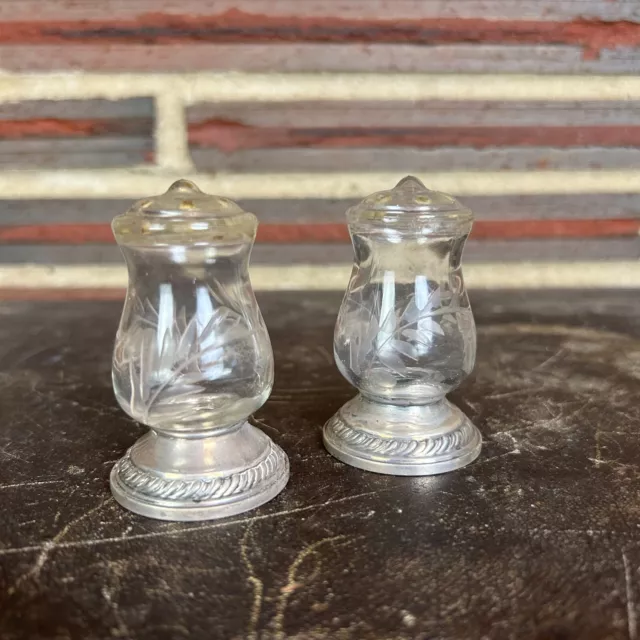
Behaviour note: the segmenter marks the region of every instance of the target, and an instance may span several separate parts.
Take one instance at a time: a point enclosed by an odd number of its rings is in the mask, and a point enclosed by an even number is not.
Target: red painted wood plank
[[[17,139],[39,137],[47,138],[56,137],[74,138],[79,137],[90,137],[110,135],[124,135],[147,134],[151,129],[151,120],[142,118],[102,119],[98,118],[92,119],[33,118],[20,120],[14,119],[0,120],[0,139]]]
[[[516,126],[407,127],[326,127],[310,128],[260,127],[248,125],[238,121],[217,118],[189,124],[189,142],[197,147],[213,147],[225,152],[263,148],[343,148],[405,146],[420,148],[459,147],[470,147],[481,149],[492,147],[515,146],[564,148],[578,146],[640,146],[640,126],[592,126],[586,127],[552,126],[538,127]]]
[[[211,14],[213,5],[217,14],[230,9],[242,9],[249,12],[268,15],[273,17],[294,15],[319,16],[331,16],[337,13],[344,18],[361,18],[365,16],[393,19],[406,19],[431,17],[468,18],[472,17],[553,20],[564,20],[578,17],[589,18],[638,20],[637,0],[377,0],[340,0],[339,4],[334,0],[247,0],[217,0],[211,3],[195,0],[104,0],[99,2],[95,0],[16,0],[9,2],[0,3],[0,18],[17,21],[30,20],[35,16],[42,20],[101,20],[110,19],[114,16],[130,19],[152,12],[206,16]]]
[[[161,13],[148,13],[129,19],[116,19],[100,21],[82,20],[6,22],[0,25],[0,43],[59,43],[78,44],[90,42],[159,44],[166,43],[207,42],[231,43],[282,42],[340,42],[440,44],[461,43],[528,44],[561,44],[582,46],[585,58],[596,58],[602,49],[639,46],[640,42],[640,24],[627,20],[611,21],[578,18],[564,22],[555,22],[536,20],[489,20],[484,18],[364,19],[301,15],[271,16],[231,9],[220,13],[209,15],[177,15]]]
[[[584,238],[633,237],[640,235],[640,218],[620,218],[616,219],[596,219],[476,221],[471,237],[477,240]],[[8,245],[25,244],[61,244],[65,245],[108,244],[114,241],[109,224],[56,224],[52,225],[21,225],[0,227],[0,244]],[[287,244],[314,243],[348,243],[349,237],[346,225],[337,223],[319,223],[315,224],[264,224],[259,227],[257,240],[264,243]]]
[[[254,149],[299,148],[360,148],[406,146],[418,148],[469,147],[479,149],[510,146],[566,148],[588,146],[615,147],[640,146],[640,125],[564,126],[467,126],[355,127],[351,126],[287,127],[253,126],[239,121],[222,118],[215,118],[189,124],[189,140],[192,145],[204,148],[216,148],[225,152]],[[137,118],[115,120],[86,118],[69,120],[57,118],[19,119],[0,120],[0,139],[47,138],[59,137],[70,138],[146,134],[150,129],[150,120]]]
[[[476,240],[517,239],[595,238],[616,237],[634,237],[640,235],[640,218],[621,218],[617,219],[530,220],[504,221],[476,221],[471,236]]]

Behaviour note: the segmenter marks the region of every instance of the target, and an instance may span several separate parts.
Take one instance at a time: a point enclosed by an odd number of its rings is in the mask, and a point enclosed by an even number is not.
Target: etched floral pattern
[[[345,300],[346,309],[342,318],[342,324],[348,334],[349,356],[349,366],[357,375],[377,361],[398,375],[405,375],[407,363],[416,362],[431,350],[436,336],[445,336],[442,321],[440,290],[437,286],[426,295],[411,295],[403,308],[397,309],[395,304],[385,310],[378,291],[369,302],[370,308],[365,308],[361,288],[351,291]],[[448,306],[447,313],[451,313],[456,310]]]
[[[207,286],[200,287],[197,291],[195,312],[188,318],[185,306],[176,311],[170,285],[161,285],[158,309],[148,300],[135,299],[132,317],[126,329],[118,332],[113,360],[114,376],[126,381],[127,394],[126,403],[132,416],[144,423],[149,424],[179,420],[183,412],[193,405],[211,382],[220,381],[230,374],[236,362],[239,345],[251,339],[250,328],[242,315],[225,306],[219,305],[213,307],[213,297]]]
[[[395,271],[385,271],[374,281],[360,270],[353,279],[343,302],[336,327],[334,347],[338,366],[345,377],[362,392],[373,397],[405,402],[421,402],[428,398],[437,399],[456,387],[473,366],[475,348],[473,322],[466,295],[417,274],[410,282],[398,282]]]

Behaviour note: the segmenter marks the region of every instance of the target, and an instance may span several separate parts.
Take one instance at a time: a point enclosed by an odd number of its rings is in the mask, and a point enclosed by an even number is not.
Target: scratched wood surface
[[[19,74],[87,72],[181,74],[197,71],[303,73],[352,72],[438,74],[482,73],[497,76],[574,74],[606,78],[640,73],[640,10],[637,0],[346,0],[220,0],[216,2],[159,0],[51,1],[0,2],[0,71]],[[186,108],[186,146],[195,171],[211,174],[250,174],[258,185],[262,174],[369,172],[464,175],[468,172],[526,172],[566,171],[569,185],[572,171],[613,172],[640,169],[640,110],[637,100],[574,100],[532,101],[470,100],[461,82],[459,100],[389,101],[382,86],[379,99],[332,103],[325,101],[198,103]],[[151,96],[125,100],[45,100],[3,104],[0,86],[0,170],[157,169],[154,137],[163,129]],[[619,233],[618,219],[625,219],[629,230],[640,220],[638,186],[630,180],[627,194],[617,188],[592,195],[522,195],[507,193],[490,198],[472,193],[465,199],[482,221],[515,223],[508,231],[494,224],[491,238],[477,230],[467,257],[477,261],[617,260],[639,256],[627,233]],[[97,200],[90,194],[69,201],[5,200],[0,192],[0,264],[45,263],[67,264],[112,262],[119,258],[114,248],[100,246],[81,228],[50,233],[50,225],[106,223],[130,202]],[[347,203],[329,192],[323,200],[280,198],[247,202],[263,224],[275,226],[260,237],[253,263],[313,264],[351,260],[344,246],[327,247],[327,224],[342,224]],[[576,219],[582,231],[568,239],[560,220]],[[475,242],[481,236],[498,243],[508,238],[514,241],[496,254],[496,245]],[[525,221],[539,225],[533,238]],[[306,230],[288,231],[290,224],[307,226]]]
[[[286,449],[291,461],[291,484],[275,501],[249,514],[218,522],[197,524],[159,523],[129,514],[116,505],[107,492],[110,466],[143,431],[117,407],[110,384],[110,350],[121,302],[5,302],[0,309],[0,459],[0,638],[11,640],[127,638],[133,640],[225,639],[282,640],[532,639],[637,639],[640,610],[640,483],[637,427],[640,416],[640,304],[634,292],[471,292],[478,325],[478,361],[473,375],[453,397],[482,430],[484,443],[481,458],[464,470],[432,478],[396,478],[360,472],[335,461],[321,448],[320,426],[354,391],[338,374],[331,356],[332,329],[340,298],[338,294],[270,294],[259,297],[275,349],[276,383],[271,397],[253,420]]]

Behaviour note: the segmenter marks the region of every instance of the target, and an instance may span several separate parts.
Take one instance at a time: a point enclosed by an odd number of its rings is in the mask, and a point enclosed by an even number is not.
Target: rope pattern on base
[[[460,428],[450,433],[420,440],[393,438],[381,438],[353,428],[346,424],[336,415],[327,423],[326,428],[332,436],[341,442],[367,453],[380,455],[411,458],[425,457],[441,455],[461,449],[468,445],[473,439],[475,435],[475,429],[470,423],[464,422]]]
[[[286,469],[287,461],[285,454],[280,447],[271,445],[269,454],[263,461],[254,467],[227,476],[210,478],[204,477],[189,481],[184,481],[179,479],[168,481],[154,474],[139,468],[131,461],[130,451],[120,460],[115,464],[115,470],[120,481],[129,488],[135,491],[151,497],[169,500],[190,500],[197,502],[221,498],[244,493],[249,491],[257,484],[276,473],[280,469]]]

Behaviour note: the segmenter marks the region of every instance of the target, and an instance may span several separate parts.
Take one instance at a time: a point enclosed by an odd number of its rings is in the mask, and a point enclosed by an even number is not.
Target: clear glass
[[[393,229],[359,228],[352,229],[355,263],[335,328],[334,351],[337,365],[344,377],[364,395],[374,400],[399,405],[426,404],[436,401],[458,386],[473,369],[475,358],[475,327],[460,268],[460,257],[466,236],[430,236],[426,228],[420,233],[399,233]]]
[[[123,246],[122,251],[128,266],[130,285],[115,345],[113,364],[113,384],[117,400],[123,409],[135,419],[157,430],[198,431],[237,424],[263,405],[270,393],[273,383],[273,357],[267,332],[249,282],[248,263],[251,245],[242,243],[209,247],[169,246]]]
[[[474,368],[476,347],[476,330],[461,270],[462,252],[472,224],[473,214],[450,196],[429,190],[416,178],[406,177],[393,189],[374,194],[347,212],[355,259],[352,273],[337,319],[334,337],[334,356],[340,372],[361,394],[340,409],[325,425],[323,435],[325,447],[340,460],[370,471],[400,475],[426,475],[450,470],[466,465],[479,454],[481,440],[478,430],[459,409],[446,400],[446,394],[458,387]]]
[[[273,356],[269,337],[250,284],[248,265],[258,220],[228,199],[203,194],[193,183],[184,180],[176,182],[164,195],[138,201],[127,213],[113,220],[113,230],[128,267],[129,285],[114,348],[112,374],[115,397],[126,413],[150,428],[113,467],[110,480],[113,495],[121,505],[141,515],[168,520],[199,520],[225,517],[252,509],[275,497],[287,483],[289,471],[287,456],[270,438],[246,420],[267,400],[273,385]]]

